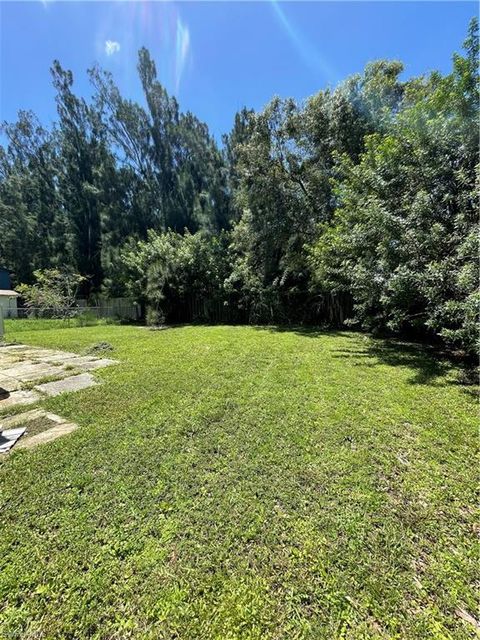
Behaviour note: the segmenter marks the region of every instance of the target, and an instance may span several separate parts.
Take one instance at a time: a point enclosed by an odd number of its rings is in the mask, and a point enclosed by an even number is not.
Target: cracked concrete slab
[[[4,357],[0,357],[0,370],[6,368],[15,367],[13,366],[18,366],[23,361],[19,358],[14,357],[16,356],[11,356],[7,357],[3,356]]]
[[[39,366],[30,362],[26,362],[24,363],[18,363],[13,366],[3,367],[1,371],[1,374],[8,377],[17,377],[24,374],[24,373],[28,373],[35,370]]]
[[[77,354],[70,352],[55,351],[51,350],[48,355],[45,355],[42,359],[46,362],[53,364],[62,364],[66,362],[70,359],[74,359],[84,357]]]
[[[1,347],[1,348],[7,352],[14,351],[24,351],[30,348],[26,345],[18,344],[11,344],[9,345],[5,345]]]
[[[37,402],[46,396],[56,396],[66,392],[71,392],[95,386],[100,383],[88,371],[116,364],[116,360],[92,356],[83,356],[78,354],[50,349],[31,347],[24,345],[0,345],[0,410]],[[32,447],[49,442],[78,428],[77,424],[42,409],[34,409],[5,418],[0,418],[0,433],[7,433],[1,440],[6,452],[14,446],[10,443],[15,439],[15,449]],[[40,383],[41,379],[50,376],[60,379],[51,382]],[[30,386],[38,382],[32,389],[25,389],[24,385]]]
[[[98,384],[91,374],[87,373],[71,376],[57,381],[36,385],[34,389],[49,396],[56,396],[66,392],[72,392],[87,388]]]
[[[21,357],[25,358],[40,359],[45,360],[53,354],[62,353],[55,350],[42,348],[38,347],[31,347],[22,352],[21,353]]]

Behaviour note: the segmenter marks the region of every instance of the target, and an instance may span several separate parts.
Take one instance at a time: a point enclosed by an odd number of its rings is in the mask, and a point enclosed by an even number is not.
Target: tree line
[[[189,112],[184,113],[158,80],[154,62],[146,48],[139,51],[138,70],[145,100],[142,105],[123,97],[110,74],[97,67],[88,70],[94,93],[90,102],[74,94],[72,73],[55,61],[51,69],[59,120],[47,130],[31,112],[19,112],[17,122],[2,124],[4,143],[0,150],[0,263],[13,271],[17,283],[33,283],[35,270],[69,268],[82,276],[82,295],[133,295],[147,307],[151,322],[179,318],[189,299],[202,300],[198,320],[211,321],[220,308],[229,321],[264,323],[316,323],[347,324],[374,331],[390,331],[440,339],[471,354],[478,350],[478,158],[479,72],[478,22],[474,18],[469,27],[463,54],[454,54],[450,74],[436,72],[402,81],[403,65],[397,61],[377,60],[333,89],[321,90],[302,104],[276,97],[259,113],[245,108],[236,114],[232,129],[218,146],[205,125]]]

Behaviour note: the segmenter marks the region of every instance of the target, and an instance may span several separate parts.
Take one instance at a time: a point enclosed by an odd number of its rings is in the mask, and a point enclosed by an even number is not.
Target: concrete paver
[[[72,376],[56,381],[46,383],[34,386],[34,389],[49,396],[56,396],[62,393],[76,391],[90,387],[98,384],[91,374],[85,373],[78,375]]]
[[[25,364],[5,369],[2,370],[3,375],[9,377],[14,378],[22,382],[28,382],[42,379],[43,378],[51,376],[58,376],[65,375],[65,371],[62,367],[40,363],[35,364]]]
[[[14,391],[5,396],[0,397],[0,409],[9,408],[17,405],[30,404],[36,402],[40,399],[40,395],[36,392],[32,390],[17,390],[19,391]]]
[[[90,356],[83,356],[73,353],[14,344],[0,347],[0,411],[19,405],[36,403],[46,396],[56,396],[66,392],[71,392],[97,385],[98,382],[88,371],[116,364],[115,360]],[[35,409],[5,418],[0,418],[0,433],[7,432],[4,440],[8,441],[8,434],[26,427],[26,433],[15,443],[15,448],[29,448],[52,440],[77,428],[76,424],[41,409]],[[50,423],[54,425],[34,435],[28,436],[28,422],[42,418],[46,418],[46,424]],[[59,380],[43,383],[39,382],[46,377],[55,377]],[[3,448],[8,449],[7,445]]]
[[[0,375],[0,396],[4,396],[4,392],[9,392],[21,389],[23,384],[18,380],[14,378],[6,376]]]
[[[36,446],[50,442],[61,436],[68,434],[77,429],[78,425],[74,423],[63,422],[44,431],[18,441],[15,448],[18,449],[32,448]]]

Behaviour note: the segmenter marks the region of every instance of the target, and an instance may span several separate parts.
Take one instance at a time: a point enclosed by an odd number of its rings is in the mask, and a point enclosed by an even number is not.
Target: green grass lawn
[[[134,327],[104,326],[19,332],[13,322],[6,337],[30,344],[81,351],[101,340],[111,343],[121,364],[96,372],[103,385],[43,401],[42,406],[82,425],[75,433],[33,450],[13,452],[0,466],[0,638],[188,640],[379,638],[459,639],[475,637],[475,627],[462,619],[460,610],[476,616],[475,486],[478,475],[473,459],[477,443],[477,411],[472,389],[456,384],[456,373],[444,362],[413,345],[373,340],[358,334],[237,327],[181,327],[156,332]]]

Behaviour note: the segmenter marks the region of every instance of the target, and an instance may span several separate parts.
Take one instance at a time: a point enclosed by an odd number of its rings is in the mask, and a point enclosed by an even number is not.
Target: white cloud
[[[105,53],[109,56],[110,56],[120,51],[120,46],[119,42],[110,40],[106,40],[105,43]]]

